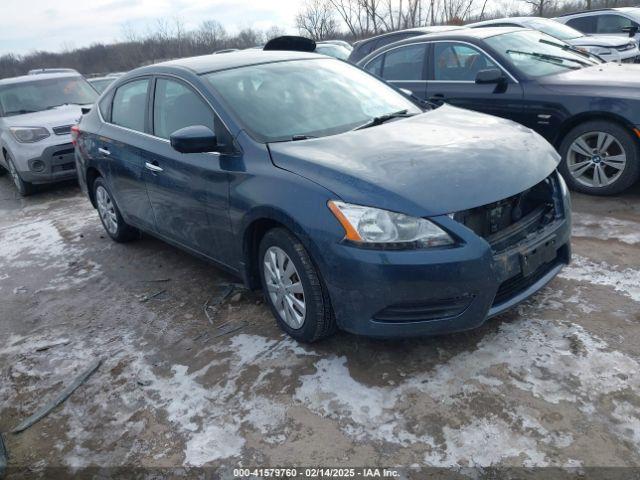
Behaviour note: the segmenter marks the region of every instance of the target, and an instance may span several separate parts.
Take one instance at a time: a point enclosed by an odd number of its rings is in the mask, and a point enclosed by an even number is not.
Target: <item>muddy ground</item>
[[[574,263],[531,301],[469,333],[402,341],[376,341],[341,333],[322,343],[301,346],[281,333],[257,292],[231,296],[208,322],[202,306],[236,280],[208,264],[148,236],[131,244],[116,244],[106,237],[96,214],[75,184],[56,186],[21,200],[5,175],[0,180],[0,425],[9,453],[9,475],[53,478],[55,472],[82,473],[86,467],[130,467],[154,469],[208,466],[212,475],[229,475],[225,468],[237,466],[535,466],[571,467],[578,472],[591,466],[640,467],[640,187],[615,199],[574,195]],[[104,360],[97,372],[64,403],[43,420],[19,435],[6,433],[56,395],[96,358]]]

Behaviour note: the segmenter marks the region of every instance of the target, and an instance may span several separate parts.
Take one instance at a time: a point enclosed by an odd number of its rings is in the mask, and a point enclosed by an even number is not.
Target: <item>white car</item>
[[[92,104],[99,95],[79,73],[47,73],[10,78],[0,80],[0,172],[9,172],[18,191],[22,196],[31,193],[33,184],[49,183],[76,177],[74,150],[72,143],[71,128],[81,116],[81,106]]]
[[[522,27],[537,30],[557,38],[571,45],[596,55],[606,61],[619,61],[627,63],[634,63],[640,59],[640,53],[637,42],[632,38],[612,35],[603,35],[593,36],[584,34],[574,28],[554,20],[540,17],[513,17],[489,20],[466,25],[470,28],[493,27],[499,26]]]
[[[636,7],[618,7],[577,12],[560,16],[554,19],[555,20],[576,29],[585,34],[597,36],[609,36],[613,35],[622,38],[633,38],[640,43],[640,8]]]

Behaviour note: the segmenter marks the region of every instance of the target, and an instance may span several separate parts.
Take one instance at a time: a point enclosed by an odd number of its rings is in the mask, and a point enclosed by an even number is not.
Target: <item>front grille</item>
[[[76,169],[75,168],[75,164],[76,163],[72,162],[70,163],[66,163],[58,165],[54,165],[52,168],[52,172],[68,171]]]
[[[556,207],[555,194],[557,189],[553,174],[541,182],[520,194],[489,204],[463,211],[454,214],[454,219],[488,241],[495,253],[503,251],[513,244],[517,243],[533,232],[540,229],[554,221],[559,214]]]
[[[74,149],[72,148],[67,148],[59,150],[58,150],[52,153],[52,157],[54,157],[58,156],[58,157],[74,153]]]
[[[384,322],[410,322],[436,320],[454,317],[462,313],[468,306],[474,297],[468,296],[456,297],[456,298],[437,300],[425,303],[417,304],[400,304],[388,307],[382,310],[373,316],[374,320]]]
[[[63,126],[53,127],[53,132],[57,135],[65,135],[70,134],[72,125],[65,125],[67,126]]]

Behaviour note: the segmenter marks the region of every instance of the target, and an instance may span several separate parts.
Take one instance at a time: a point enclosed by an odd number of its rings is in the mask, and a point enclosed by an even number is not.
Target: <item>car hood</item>
[[[587,46],[610,47],[614,48],[624,46],[630,43],[631,39],[629,37],[609,36],[583,36],[567,41],[571,44],[577,46]]]
[[[3,122],[8,126],[20,126],[43,127],[50,129],[54,127],[71,125],[77,123],[82,114],[80,105],[65,105],[47,110],[27,114],[8,116],[3,118]]]
[[[435,110],[408,118],[389,122],[379,126],[316,139],[269,144],[272,158],[276,166],[298,174],[327,188],[346,202],[377,207],[417,216],[431,216],[449,213],[487,204],[516,194],[544,180],[556,167],[560,158],[552,146],[532,130],[507,120],[445,105]]]
[[[556,86],[573,87],[577,86],[596,87],[599,95],[604,96],[615,93],[616,88],[624,88],[629,96],[637,98],[640,96],[640,65],[611,62],[601,64],[576,70],[569,70],[562,73],[541,78],[539,83],[549,86]]]

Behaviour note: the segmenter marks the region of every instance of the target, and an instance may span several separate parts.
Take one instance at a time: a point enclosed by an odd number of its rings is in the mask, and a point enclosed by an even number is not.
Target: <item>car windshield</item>
[[[355,67],[341,61],[320,58],[316,59],[279,62],[242,67],[204,75],[229,108],[244,125],[254,138],[262,142],[286,141],[299,138],[327,136],[344,132],[369,122],[374,118],[405,110],[407,114],[416,114],[422,111],[411,101],[381,81]]]
[[[115,78],[94,79],[90,79],[89,81],[94,88],[100,93],[104,92],[104,90],[117,78],[113,77]]]
[[[316,47],[316,53],[331,56],[342,60],[346,60],[350,54],[349,50],[343,46],[334,44],[318,44]]]
[[[4,115],[9,116],[36,112],[67,104],[86,104],[93,103],[97,97],[97,93],[83,77],[62,77],[61,78],[43,79],[0,86],[0,106]]]
[[[526,21],[526,26],[565,41],[583,37],[584,34],[567,25],[552,20],[542,19],[534,19]]]
[[[487,43],[512,63],[514,67],[529,77],[540,77],[563,72],[574,69],[578,69],[600,64],[587,54],[578,53],[569,45],[556,38],[538,31],[518,31],[494,36],[486,39]]]

